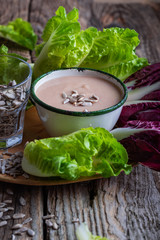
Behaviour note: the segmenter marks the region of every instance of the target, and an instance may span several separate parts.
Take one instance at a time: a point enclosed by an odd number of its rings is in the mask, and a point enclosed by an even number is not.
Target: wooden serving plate
[[[14,153],[16,152],[23,151],[25,145],[27,141],[32,141],[35,139],[40,139],[44,138],[49,137],[48,133],[46,131],[43,126],[35,108],[36,107],[31,107],[30,109],[26,111],[25,118],[24,129],[24,133],[23,142],[19,145],[12,148],[8,149],[8,152]],[[27,179],[25,177],[21,176],[14,178],[11,176],[4,174],[0,174],[0,181],[26,185],[38,186],[57,185],[67,184],[92,180],[102,178],[102,176],[98,175],[97,175],[90,177],[86,177],[78,178],[80,179],[74,181],[70,181],[58,178],[50,178],[52,177],[47,178],[43,178],[31,176]],[[1,154],[4,151],[0,151]]]

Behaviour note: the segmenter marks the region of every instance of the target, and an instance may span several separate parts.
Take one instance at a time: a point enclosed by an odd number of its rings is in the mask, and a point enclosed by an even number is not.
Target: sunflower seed
[[[78,93],[73,93],[71,96],[71,97],[76,98],[78,95]]]
[[[19,93],[20,93],[24,90],[20,87],[18,87],[17,89],[16,87],[16,92]]]
[[[79,95],[79,97],[77,97],[77,101],[80,102],[84,100],[85,96]]]
[[[83,97],[85,97],[85,94],[78,94],[77,98],[78,96],[78,98]]]
[[[23,173],[22,176],[27,179],[29,178],[29,175],[27,173]]]
[[[11,240],[15,240],[16,238],[14,234],[12,234],[11,239]]]
[[[8,199],[3,201],[5,202],[3,203],[10,204],[12,203],[12,199]]]
[[[5,101],[0,101],[0,106],[4,106],[5,105]]]
[[[52,214],[49,214],[51,215],[46,215],[42,217],[43,220],[48,219],[50,219],[54,217],[56,215]]]
[[[46,219],[45,222],[45,223],[48,227],[52,227],[53,225],[53,224],[50,220]]]
[[[27,234],[32,237],[36,234],[35,233],[32,229],[28,228],[27,233]]]
[[[72,92],[70,93],[74,94],[78,94],[78,91],[76,90],[72,90]]]
[[[8,211],[14,211],[14,208],[12,207],[8,207]]]
[[[13,219],[21,219],[25,217],[25,214],[21,213],[17,213],[13,215]]]
[[[21,196],[19,200],[19,202],[21,206],[25,206],[26,204],[26,200]]]
[[[52,228],[55,230],[56,230],[60,227],[58,225],[54,220]]]
[[[8,188],[7,187],[6,193],[10,195],[13,195],[14,194],[12,190]]]
[[[14,86],[17,84],[15,80],[14,79],[11,83],[13,87]]]
[[[11,218],[11,216],[10,215],[6,215],[1,218],[4,220],[10,220]]]
[[[2,160],[0,162],[0,173],[4,174],[4,173],[9,175],[10,176],[16,177],[20,175],[23,175],[24,173],[22,169],[21,163],[23,155],[23,153],[21,152],[16,152],[15,154],[5,153],[7,152],[3,153],[3,156],[1,156]],[[13,191],[11,189],[7,189],[7,191],[6,191],[8,194],[13,195]],[[10,201],[9,203],[11,203]]]
[[[2,166],[1,165],[1,170],[2,174],[5,174],[5,170],[6,160],[3,159]]]
[[[30,217],[26,219],[22,222],[23,225],[28,223],[32,221],[32,218]]]
[[[8,208],[0,208],[0,212],[4,212],[3,213],[8,211]]]
[[[70,101],[69,98],[66,98],[63,102],[63,104],[65,104],[69,102]]]
[[[12,104],[10,101],[6,101],[7,106],[11,106]]]
[[[8,90],[10,91],[3,91],[3,93],[2,93],[4,97],[5,97],[12,100],[15,99],[15,94],[13,90]]]
[[[81,101],[82,102],[77,102],[77,106],[82,106],[83,102]]]
[[[15,230],[23,227],[23,225],[18,223],[19,224],[16,224],[12,226],[12,230]]]
[[[66,99],[67,97],[67,95],[64,91],[62,94],[62,98]]]
[[[2,202],[1,204],[0,202],[0,208],[4,208],[2,207],[6,206],[6,203]]]
[[[0,227],[7,225],[7,221],[1,221],[0,223]]]
[[[18,235],[22,233],[27,231],[29,229],[27,227],[23,227],[19,229],[14,232],[15,235]]]
[[[11,135],[17,131],[17,129],[18,119],[21,113],[21,109],[20,109],[23,105],[22,101],[27,101],[26,93],[23,88],[24,87],[19,87],[12,89],[6,89],[11,86],[11,87],[16,85],[16,81],[14,80],[15,81],[10,81],[8,85],[1,85],[0,88],[0,115],[1,113],[0,122],[0,137],[8,136]],[[5,174],[4,167],[3,168],[2,174]],[[19,111],[14,111],[12,110],[17,110],[15,109],[19,108]]]
[[[0,212],[0,218],[4,217],[3,216],[3,212]]]
[[[86,102],[90,102],[92,101],[88,98],[84,98],[83,101]]]
[[[95,95],[92,95],[92,98],[96,100],[99,100],[99,97]]]
[[[0,111],[5,111],[6,109],[6,107],[0,107]]]
[[[22,103],[20,101],[16,100],[15,99],[12,103],[14,107],[17,107],[21,105]]]
[[[76,102],[76,99],[72,97],[69,97],[69,102],[73,104]]]
[[[92,106],[92,103],[90,102],[83,102],[82,106]]]
[[[20,230],[17,230],[13,232],[15,233],[13,234],[20,236],[22,236],[22,233],[18,231]]]
[[[93,95],[89,98],[93,104],[94,103],[95,103],[99,101],[99,97],[95,95]]]
[[[25,99],[25,92],[21,92],[21,95],[19,100],[22,101]]]

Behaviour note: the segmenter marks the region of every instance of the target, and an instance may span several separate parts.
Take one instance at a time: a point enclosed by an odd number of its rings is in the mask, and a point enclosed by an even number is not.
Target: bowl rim
[[[26,61],[25,60],[20,58],[20,56],[16,56],[7,54],[0,54],[0,56],[5,57],[13,58],[19,60],[21,62],[22,62],[27,65],[27,66],[29,70],[29,72],[27,76],[24,80],[17,84],[13,86],[9,86],[5,89],[11,89],[19,87],[25,83],[32,78],[32,68],[30,64]]]
[[[50,71],[40,76],[36,79],[34,81],[31,86],[31,90],[30,92],[32,101],[38,104],[42,107],[50,111],[55,112],[61,114],[76,116],[95,116],[105,114],[113,111],[121,107],[125,102],[127,100],[128,94],[127,88],[125,84],[119,79],[113,75],[100,70],[93,69],[89,68],[73,67],[71,68],[63,68]],[[118,82],[119,82],[123,89],[124,93],[124,95],[122,99],[116,104],[108,108],[98,110],[94,111],[82,112],[66,110],[54,107],[47,104],[40,100],[36,95],[34,90],[36,85],[41,79],[50,74],[57,71],[69,70],[73,70],[74,69],[78,71],[84,71],[86,70],[98,72],[104,75],[105,75],[109,76],[113,78]]]

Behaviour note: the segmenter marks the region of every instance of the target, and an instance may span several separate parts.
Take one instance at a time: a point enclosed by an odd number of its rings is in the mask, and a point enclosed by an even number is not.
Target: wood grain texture
[[[11,199],[13,203],[7,205],[6,207],[13,207],[14,209],[13,211],[9,211],[3,214],[6,215],[10,215],[11,219],[6,222],[8,222],[7,226],[4,227],[6,228],[0,228],[0,239],[6,240],[11,239],[11,236],[13,232],[11,229],[14,224],[21,223],[30,216],[33,220],[29,223],[25,225],[24,226],[24,227],[28,227],[33,229],[36,233],[35,237],[33,237],[33,240],[38,240],[43,239],[43,228],[42,224],[43,208],[43,200],[42,189],[38,187],[28,187],[17,185],[10,184],[0,183],[0,202],[2,202],[7,199]],[[13,218],[12,217],[14,213],[22,213],[26,216],[22,219],[13,220]],[[19,200],[21,196],[26,200],[26,205],[22,207],[19,201]],[[29,237],[25,234],[23,234],[19,239],[29,239]],[[13,195],[8,194],[7,191],[9,189],[13,191]]]
[[[143,239],[159,239],[160,231],[159,227],[160,221],[160,195],[159,191],[155,186],[154,177],[153,179],[152,171],[142,166],[137,166],[128,177],[123,174],[115,178],[97,180],[95,181],[63,186],[51,187],[46,189],[47,197],[47,206],[48,212],[51,212],[57,216],[56,222],[60,225],[58,231],[48,230],[48,239],[56,239],[54,240],[63,239],[75,239],[75,230],[78,224],[71,221],[78,218],[82,222],[86,222],[92,232],[99,235],[108,237],[110,240]]]
[[[46,188],[46,195],[47,204],[46,213],[54,213],[57,217],[56,221],[59,225],[59,230],[47,230],[47,239],[57,239],[75,240],[75,230],[78,224],[71,221],[76,217],[82,222],[86,222],[93,234],[105,236],[112,240],[119,239],[123,240],[130,239],[155,239],[159,240],[159,226],[160,194],[159,189],[152,187],[155,186],[154,176],[159,179],[160,175],[139,165],[129,176],[122,175],[118,177],[105,180],[100,180],[84,183],[80,183],[72,185],[53,187]],[[80,21],[83,28],[90,26],[94,26],[100,29],[113,26],[126,27],[132,28],[139,32],[141,43],[137,51],[140,57],[147,57],[150,62],[155,62],[159,60],[159,44],[160,34],[158,29],[159,21],[158,15],[155,14],[155,9],[149,5],[139,4],[117,4],[119,5],[91,3],[93,1],[79,1],[79,3],[71,1],[60,1],[59,5],[65,6],[67,10],[71,10],[74,5],[80,9]],[[46,14],[44,19],[48,19],[57,8],[57,5],[47,0],[46,4],[47,12],[41,11],[41,15]]]
[[[73,220],[77,218],[82,222],[86,222],[93,234],[107,237],[111,240],[160,240],[160,173],[151,170],[139,164],[128,177],[122,173],[117,178],[103,179],[60,186],[40,187],[18,187],[15,185],[0,183],[0,201],[7,198],[5,191],[8,186],[14,190],[14,205],[17,211],[23,211],[17,200],[21,194],[27,198],[26,214],[33,217],[32,227],[37,233],[33,240],[76,240],[75,233],[77,227],[79,223],[73,223]],[[4,24],[13,19],[20,16],[30,21],[39,37],[37,42],[41,42],[41,35],[46,22],[49,18],[53,16],[59,5],[63,5],[67,11],[71,10],[74,6],[78,8],[80,12],[80,21],[83,29],[90,26],[94,26],[99,29],[114,26],[134,28],[139,34],[141,42],[137,52],[141,57],[147,57],[151,63],[160,61],[160,33],[159,29],[160,23],[160,4],[156,1],[152,1],[148,4],[134,3],[127,4],[119,3],[115,4],[109,3],[100,3],[97,1],[87,0],[62,0],[56,1],[48,0],[4,1],[1,0],[0,19],[0,24]],[[55,220],[59,227],[55,230],[47,228],[42,221],[41,216],[49,213],[55,214]],[[11,222],[6,228],[0,228],[0,239],[4,240],[9,239]],[[35,61],[35,55],[25,50],[20,48],[15,44],[11,44],[12,48],[17,50],[26,55],[31,56],[31,61]],[[20,239],[26,239],[23,235]]]
[[[13,212],[18,213],[22,212],[26,214],[25,220],[28,217],[32,217],[33,221],[29,224],[27,226],[32,228],[36,233],[35,237],[31,238],[34,240],[39,240],[43,239],[43,228],[42,224],[43,206],[43,199],[42,188],[36,187],[29,187],[21,186],[10,184],[0,183],[0,201],[2,202],[6,199],[13,199],[13,204],[8,205],[14,207],[14,211],[10,212],[11,216],[13,215]],[[26,1],[18,0],[7,0],[3,1],[1,0],[0,3],[1,4],[0,11],[0,24],[6,24],[11,21],[19,17],[23,18],[25,20],[29,20],[29,16],[30,0],[24,0]],[[0,44],[4,44],[8,47],[10,52],[14,52],[28,58],[30,63],[31,59],[30,52],[24,48],[10,41],[7,41],[1,38],[0,40]],[[8,220],[8,225],[4,228],[0,228],[0,240],[7,240],[11,239],[11,235],[12,233],[11,228],[15,223],[22,222],[22,220],[16,220],[10,219],[12,220]],[[23,196],[28,201],[25,207],[20,206],[19,201],[19,196]],[[14,196],[9,196],[6,192],[6,188],[10,188],[14,192]],[[27,235],[24,234],[16,239],[23,239],[27,240],[30,239]],[[8,213],[3,214],[7,215]]]

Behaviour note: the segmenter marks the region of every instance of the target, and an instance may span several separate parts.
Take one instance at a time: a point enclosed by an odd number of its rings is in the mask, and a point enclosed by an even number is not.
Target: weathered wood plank
[[[47,198],[47,202],[48,212],[52,212],[57,217],[56,221],[59,225],[59,230],[48,230],[48,235],[47,239],[52,239],[56,240],[61,239],[75,239],[75,231],[79,223],[73,223],[72,220],[78,218],[80,222],[86,222],[91,231],[95,234],[108,237],[111,240],[142,239],[154,239],[158,240],[160,232],[159,226],[160,222],[160,191],[156,189],[152,172],[156,173],[142,166],[137,166],[129,176],[125,176],[123,173],[119,176],[115,178],[105,179],[90,182],[54,187],[47,188],[48,193]],[[160,176],[157,175],[156,175],[160,181]]]
[[[33,221],[25,226],[32,228],[36,233],[35,237],[33,237],[33,240],[38,240],[43,239],[43,228],[42,224],[43,206],[42,188],[36,187],[35,188],[10,184],[0,183],[0,200],[1,202],[8,198],[12,199],[13,203],[7,205],[14,207],[14,211],[6,212],[4,215],[10,214],[12,217],[13,213],[25,213],[25,219],[28,217],[32,217]],[[10,0],[1,1],[0,14],[0,24],[6,24],[11,21],[19,17],[23,18],[25,20],[29,21],[30,0],[23,1],[19,0],[15,0],[11,1]],[[1,38],[0,40],[0,44],[4,44],[8,47],[10,52],[15,52],[27,58],[31,61],[30,52],[26,49],[10,41],[7,41]],[[12,235],[11,227],[16,223],[20,222],[21,224],[22,220],[14,220],[8,220],[7,226],[0,228],[0,239],[6,240],[11,239],[11,233]],[[21,206],[19,202],[19,197],[22,196],[26,199],[26,206]],[[10,196],[6,193],[6,188],[10,188],[15,194]],[[16,239],[31,239],[24,233],[22,236]]]
[[[8,222],[7,226],[1,227],[0,230],[0,239],[6,240],[11,239],[11,236],[13,233],[12,229],[11,229],[14,224],[21,223],[26,219],[30,217],[33,219],[30,223],[24,225],[24,227],[26,227],[30,228],[34,230],[36,234],[33,238],[33,240],[38,240],[43,239],[43,227],[42,223],[43,209],[43,198],[42,189],[39,187],[29,187],[10,184],[2,183],[0,183],[0,202],[4,202],[4,201],[9,199],[12,200],[12,204],[7,204],[6,207],[12,207],[15,209],[4,213],[3,216],[10,215],[11,219],[6,221]],[[26,215],[23,219],[19,219],[15,220],[12,218],[14,213],[22,213]],[[26,201],[25,207],[20,204],[20,197],[23,197]],[[25,233],[18,239],[26,239],[30,237]],[[8,193],[8,189],[12,191],[14,195],[8,194]]]
[[[15,185],[0,183],[0,202],[9,197],[5,194],[7,186],[14,190],[14,194],[12,197],[16,212],[24,212],[24,207],[20,206],[18,200],[21,195],[27,199],[27,203],[25,209],[26,217],[30,216],[34,219],[30,225],[36,232],[35,240],[49,239],[60,240],[75,240],[75,230],[78,224],[71,221],[77,218],[82,222],[86,222],[92,232],[96,234],[108,237],[109,239],[133,240],[137,239],[142,240],[159,239],[160,233],[159,227],[160,225],[160,174],[141,166],[137,166],[129,176],[124,176],[123,172],[118,178],[103,179],[91,182],[44,188],[44,192],[41,188],[24,187]],[[100,29],[103,27],[113,26],[128,27],[133,28],[140,34],[141,44],[138,50],[139,55],[148,58],[150,62],[159,61],[160,52],[159,41],[160,37],[159,28],[160,19],[159,14],[160,5],[156,4],[152,5],[138,4],[100,4],[90,0],[88,1],[83,0],[79,1],[71,0],[50,1],[34,0],[26,1],[16,0],[12,1],[6,0],[1,4],[0,13],[0,24],[5,24],[16,17],[20,17],[31,22],[39,38],[48,19],[53,16],[59,5],[64,5],[69,12],[75,5],[80,11],[80,21],[83,28],[85,28],[92,25]],[[48,213],[55,213],[55,220],[59,226],[58,230],[47,229],[42,221],[42,216]],[[12,220],[9,221],[7,227],[0,228],[0,238],[4,240],[8,239],[11,233]],[[16,51],[26,56],[30,57],[30,53],[22,48],[19,48],[16,44],[5,42],[11,47],[11,51]],[[20,239],[27,239],[23,235]],[[45,231],[43,236],[43,226]]]
[[[137,166],[129,176],[120,175],[119,177],[63,186],[51,187],[46,188],[45,193],[45,214],[55,214],[55,221],[59,226],[58,230],[46,229],[46,239],[51,239],[58,240],[62,239],[67,240],[75,240],[75,231],[78,224],[71,221],[77,217],[81,222],[86,222],[92,232],[95,234],[108,237],[110,239],[118,240],[153,239],[158,239],[159,235],[159,217],[160,189],[158,182],[160,178],[160,174],[141,166]],[[159,20],[158,15],[155,15],[155,6],[140,4],[99,4],[92,1],[71,1],[61,1],[57,2],[47,1],[38,1],[32,1],[31,15],[30,19],[35,28],[36,33],[40,36],[48,19],[53,16],[59,5],[63,5],[67,11],[71,10],[74,6],[78,8],[80,12],[80,21],[84,29],[90,26],[94,26],[100,29],[112,26],[127,27],[135,29],[139,34],[141,42],[137,52],[142,57],[147,57],[150,62],[154,62],[159,61],[159,44],[160,34],[158,30]],[[39,36],[39,42],[41,41]]]

